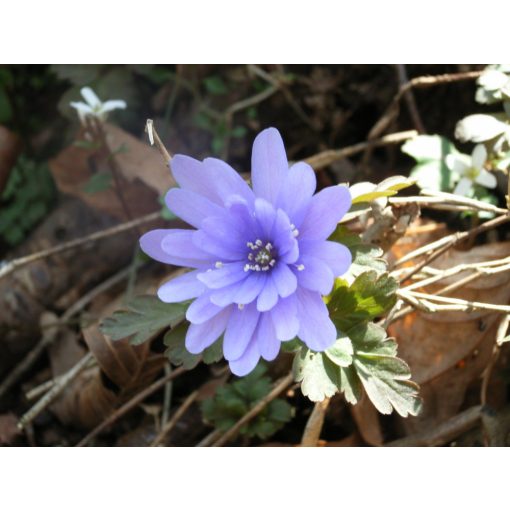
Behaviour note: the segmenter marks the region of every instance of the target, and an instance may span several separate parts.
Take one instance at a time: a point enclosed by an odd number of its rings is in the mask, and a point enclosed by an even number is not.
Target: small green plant
[[[217,389],[215,396],[205,400],[202,404],[202,411],[204,419],[218,430],[225,431],[231,427],[250,410],[253,406],[271,391],[271,380],[266,374],[267,369],[263,364],[259,364],[253,372],[247,376]],[[255,419],[243,426],[240,430],[240,434],[247,438],[257,437],[263,440],[268,438],[278,431],[293,417],[294,409],[284,399],[274,399],[265,408]]]
[[[46,165],[34,162],[22,154],[11,172],[6,186],[0,198],[0,236],[5,243],[11,247],[19,244],[39,221],[44,218],[51,208],[55,199],[56,191],[51,173]]]

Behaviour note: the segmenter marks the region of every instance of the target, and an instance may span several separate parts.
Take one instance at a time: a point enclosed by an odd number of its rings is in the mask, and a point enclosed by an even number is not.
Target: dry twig
[[[80,447],[85,446],[100,433],[139,404],[149,396],[164,386],[167,382],[176,378],[186,371],[182,366],[173,371],[156,381],[136,395],[122,406],[95,428],[84,438],[76,445]]]
[[[156,220],[160,217],[160,212],[158,211],[112,227],[94,233],[87,236],[72,240],[68,242],[22,257],[6,262],[0,269],[0,279],[3,278],[21,267],[38,260],[82,246],[90,243],[91,247],[94,242],[104,238],[116,235],[144,224]]]
[[[327,150],[314,155],[304,160],[308,164],[313,167],[316,171],[329,165],[334,162],[361,152],[369,147],[379,147],[388,145],[401,143],[418,135],[417,131],[413,130],[412,130],[389,134],[379,139],[370,141],[362,142],[351,146],[336,150]]]
[[[55,399],[65,388],[81,371],[85,369],[94,358],[91,352],[82,357],[80,361],[76,364],[67,372],[57,379],[50,390],[26,413],[22,416],[18,423],[18,427],[22,429],[32,422],[42,411],[52,403]]]
[[[474,406],[441,424],[434,429],[426,431],[384,444],[385,447],[431,446],[440,446],[452,441],[465,432],[475,427],[481,417],[482,406]]]
[[[198,391],[193,391],[187,398],[177,410],[169,421],[165,425],[158,435],[151,444],[150,446],[153,447],[160,445],[176,424],[181,417],[194,402],[198,395]]]
[[[330,398],[327,398],[322,401],[315,403],[314,407],[305,427],[300,446],[305,447],[315,447],[319,441],[327,410],[330,403]]]

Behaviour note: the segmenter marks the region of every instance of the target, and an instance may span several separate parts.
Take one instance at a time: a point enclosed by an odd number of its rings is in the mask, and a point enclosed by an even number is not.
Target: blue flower
[[[277,129],[268,128],[255,138],[252,155],[252,189],[227,163],[210,157],[201,162],[183,155],[175,155],[171,162],[172,173],[180,187],[171,189],[166,196],[166,203],[171,211],[195,229],[161,229],[148,232],[139,240],[143,251],[153,258],[163,263],[192,268],[193,270],[162,285],[157,292],[163,302],[177,302],[194,299],[187,311],[186,317],[190,323],[185,342],[188,351],[197,355],[223,335],[223,351],[233,373],[242,376],[253,370],[261,357],[268,361],[275,359],[282,343],[298,336],[312,351],[324,351],[336,341],[337,333],[322,297],[333,289],[334,278],[346,272],[351,263],[351,253],[344,245],[326,240],[352,204],[349,190],[343,186],[329,187],[314,195],[317,181],[313,170],[307,163],[299,162],[289,167],[282,139]]]

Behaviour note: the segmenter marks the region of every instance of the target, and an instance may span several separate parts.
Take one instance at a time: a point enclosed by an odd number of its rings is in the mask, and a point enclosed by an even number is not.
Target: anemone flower
[[[346,272],[351,263],[351,252],[342,244],[326,240],[351,206],[350,190],[343,186],[332,186],[315,194],[316,180],[313,169],[302,161],[289,166],[282,138],[276,129],[270,128],[261,132],[254,141],[252,160],[252,188],[227,163],[210,157],[201,162],[184,155],[175,155],[171,162],[171,169],[179,187],[171,189],[166,196],[167,208],[195,229],[161,229],[148,232],[140,240],[142,250],[153,258],[163,263],[192,268],[190,272],[169,281],[159,288],[158,297],[165,302],[193,301],[187,310],[186,318],[190,322],[185,341],[186,350],[195,354],[200,353],[223,335],[223,353],[233,373],[242,377],[254,369],[261,357],[271,362],[277,356],[281,343],[298,337],[313,351],[324,351],[336,341],[337,333],[322,297],[333,289],[334,278]]]

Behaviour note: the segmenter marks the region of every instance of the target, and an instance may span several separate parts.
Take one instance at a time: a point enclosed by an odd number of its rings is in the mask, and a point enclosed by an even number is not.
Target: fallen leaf
[[[114,155],[119,171],[119,181],[125,201],[133,218],[154,212],[161,208],[157,198],[175,184],[170,171],[157,149],[131,135],[120,128],[107,123],[104,128],[109,146]],[[63,192],[78,197],[92,207],[121,219],[126,219],[126,215],[115,189],[115,182],[112,178],[108,187],[93,187],[91,193],[91,181],[97,180],[99,175],[112,175],[108,155],[90,143],[75,144],[66,148],[54,159],[48,162],[58,187]]]
[[[405,429],[411,433],[418,432],[427,427],[432,427],[457,413],[462,405],[466,391],[470,384],[479,378],[491,357],[500,315],[487,310],[480,310],[471,313],[459,312],[443,312],[435,313],[413,312],[390,326],[389,333],[397,339],[399,346],[399,355],[410,365],[413,378],[420,386],[424,404],[423,412],[417,417],[403,421]],[[505,272],[491,275],[485,275],[459,289],[448,293],[448,297],[457,297],[465,300],[501,304],[508,304],[510,300],[510,274]],[[510,255],[510,242],[490,244],[473,248],[468,251],[450,250],[430,265],[443,270],[466,262],[470,264],[503,258]],[[427,292],[434,293],[466,276],[469,273],[463,273],[441,280],[441,285],[432,285],[426,288]]]

